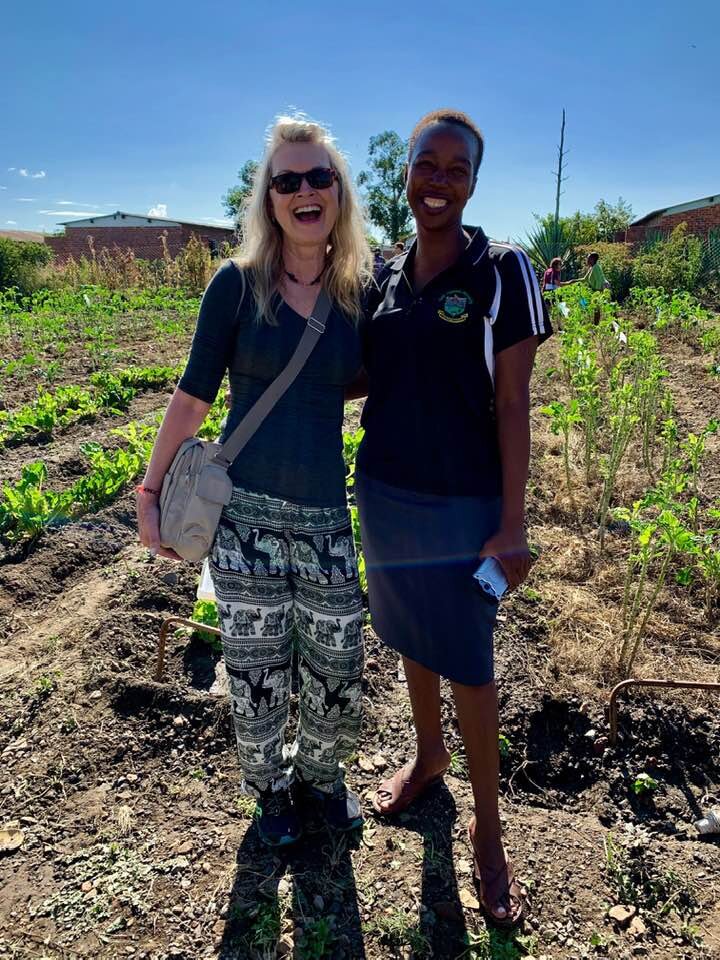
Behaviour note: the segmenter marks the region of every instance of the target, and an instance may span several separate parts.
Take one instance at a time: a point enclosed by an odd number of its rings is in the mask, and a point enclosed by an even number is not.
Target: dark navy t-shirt
[[[325,330],[301,372],[228,470],[234,484],[292,502],[312,506],[340,506],[345,504],[345,473],[342,438],[344,387],[356,377],[361,364],[358,330],[352,320],[333,308],[328,318]],[[276,326],[257,319],[255,303],[249,284],[244,285],[240,269],[230,260],[217,271],[204,293],[188,362],[178,386],[187,393],[208,403],[213,403],[224,375],[228,371],[232,403],[223,435],[223,441],[289,361],[305,329],[306,320],[283,301],[279,301]],[[245,294],[239,309],[244,286]]]
[[[494,356],[532,335],[542,341],[552,334],[547,311],[529,260],[521,248],[489,241],[481,229],[467,228],[472,240],[454,265],[437,276],[416,296],[412,286],[415,246],[388,264],[371,296],[361,328],[364,362],[370,387],[362,418],[365,435],[358,454],[358,470],[387,484],[416,492],[443,495],[498,496],[503,490],[494,405]],[[496,316],[493,324],[485,321],[489,315]]]

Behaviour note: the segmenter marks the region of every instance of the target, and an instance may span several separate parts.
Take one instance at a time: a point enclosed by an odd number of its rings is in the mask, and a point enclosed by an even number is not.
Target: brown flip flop
[[[493,873],[487,886],[493,885],[503,870],[507,872],[507,887],[504,893],[496,900],[495,905],[501,907],[506,910],[506,916],[501,918],[496,916],[487,898],[485,881],[478,861],[473,838],[473,829],[475,822],[474,817],[468,829],[468,837],[473,853],[473,875],[481,909],[487,921],[497,929],[508,932],[519,928],[524,922],[528,912],[529,904],[527,889],[517,880],[512,863],[507,859],[505,866]]]
[[[401,768],[390,778],[382,782],[372,798],[372,804],[376,813],[381,816],[388,816],[404,812],[415,800],[432,786],[442,781],[446,770],[426,780],[419,782],[403,778],[403,774],[411,764],[407,764]],[[389,797],[387,801],[380,797],[383,793]],[[380,807],[381,802],[387,803],[385,807]]]

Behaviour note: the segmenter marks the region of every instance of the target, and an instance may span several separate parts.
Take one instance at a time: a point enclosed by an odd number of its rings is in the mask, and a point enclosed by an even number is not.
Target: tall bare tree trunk
[[[555,172],[557,182],[556,189],[556,198],[554,224],[555,237],[558,237],[559,225],[561,188],[563,181],[563,167],[565,155],[564,144],[564,137],[566,121],[566,111],[563,107],[560,143],[558,150],[558,168]]]

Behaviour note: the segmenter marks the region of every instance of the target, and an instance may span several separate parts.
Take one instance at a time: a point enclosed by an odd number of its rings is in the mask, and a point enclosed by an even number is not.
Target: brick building
[[[632,243],[642,242],[648,233],[652,234],[658,232],[668,234],[680,223],[687,223],[689,232],[705,238],[712,231],[720,231],[720,194],[709,197],[656,210],[631,223],[624,235],[617,238]]]
[[[111,250],[115,247],[132,249],[138,258],[153,260],[163,257],[163,246],[161,237],[165,235],[170,254],[175,257],[194,234],[214,252],[219,250],[225,242],[234,243],[234,229],[152,216],[137,215],[118,211],[112,214],[91,217],[61,223],[65,228],[64,234],[46,237],[46,242],[54,251],[56,260],[65,261],[71,256],[76,259],[89,254],[89,241],[91,237],[97,254],[104,248]]]

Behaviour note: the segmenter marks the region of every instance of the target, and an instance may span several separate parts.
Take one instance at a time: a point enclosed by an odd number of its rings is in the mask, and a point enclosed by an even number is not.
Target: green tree
[[[407,144],[395,131],[386,131],[370,138],[368,150],[368,170],[361,172],[357,179],[358,185],[364,189],[364,196],[367,213],[372,223],[382,231],[385,238],[391,243],[404,239],[410,231],[412,216],[405,194],[405,179],[404,172],[407,156]]]
[[[616,234],[628,228],[633,216],[631,206],[620,197],[615,205],[602,199],[597,202],[592,213],[584,213],[578,210],[570,216],[560,217],[561,232],[570,239],[571,245],[589,245],[599,242],[612,242]],[[543,216],[536,214],[534,216],[542,232],[549,232],[555,221],[554,213],[548,213]]]
[[[255,175],[259,165],[256,160],[248,160],[241,167],[238,174],[239,183],[227,191],[222,197],[222,201],[226,214],[231,217],[239,226],[244,203],[251,193]]]
[[[617,232],[626,230],[632,220],[633,214],[631,205],[619,197],[617,204],[613,205],[602,199],[596,203],[593,216],[596,224],[597,235],[594,239],[601,242],[612,242]]]
[[[594,242],[597,238],[597,232],[595,220],[593,214],[586,214],[576,211],[572,216],[560,216],[558,223],[558,233],[566,237],[571,244],[588,244]],[[544,233],[553,234],[555,219],[553,212],[545,215],[533,214],[538,226],[537,228]]]
[[[41,285],[40,273],[42,267],[49,263],[53,255],[51,248],[42,243],[19,241],[10,238],[0,237],[0,290],[15,286],[24,294],[29,294]]]
[[[591,243],[597,241],[597,225],[593,214],[586,213],[582,213],[578,210],[573,215],[563,219],[567,229],[572,239],[573,244]]]

